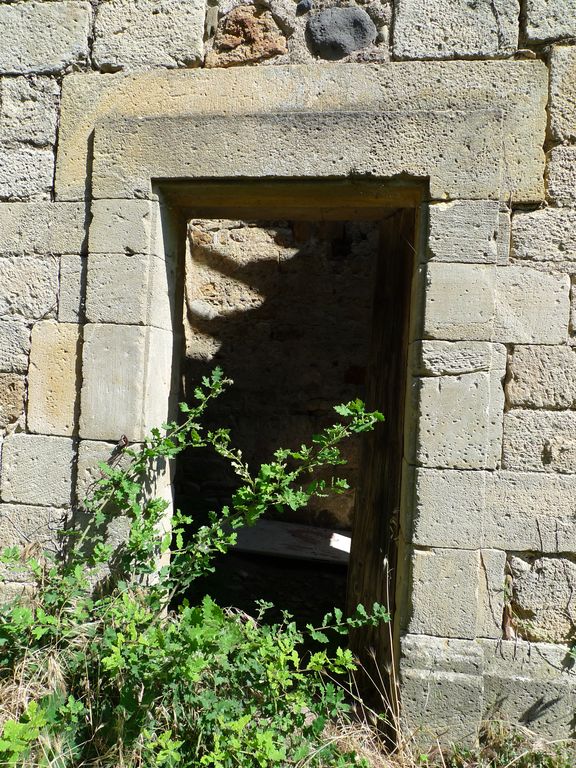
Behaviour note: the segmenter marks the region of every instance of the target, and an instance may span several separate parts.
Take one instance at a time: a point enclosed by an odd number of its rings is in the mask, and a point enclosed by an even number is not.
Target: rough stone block
[[[407,628],[407,632],[443,637],[474,638],[476,633],[477,611],[477,592],[479,580],[479,555],[477,551],[468,551],[448,549],[431,549],[425,551],[415,550],[412,557],[411,592],[412,609]]]
[[[425,269],[425,299],[423,325],[423,333],[425,337],[448,340],[490,340],[493,332],[494,315],[495,267],[487,265],[429,263]]]
[[[102,462],[107,462],[111,460],[115,454],[117,443],[109,443],[101,441],[81,440],[78,446],[77,475],[76,482],[76,495],[79,500],[84,499],[92,490],[95,482],[103,476],[98,464]]]
[[[498,465],[501,453],[501,437],[498,430],[503,417],[504,395],[500,382],[503,372],[496,376],[483,372],[459,375],[422,378],[415,381],[417,404],[412,410],[416,421],[414,446],[412,450],[408,449],[408,459],[423,466],[468,469],[494,468]]]
[[[0,142],[29,142],[37,146],[53,145],[55,141],[60,90],[57,82],[51,78],[41,77],[30,79],[22,77],[0,79]]]
[[[16,315],[29,320],[38,319],[55,314],[57,305],[58,285],[58,260],[53,257],[0,257],[0,284],[2,288],[0,295],[0,318],[6,319]]]
[[[13,601],[18,600],[27,595],[32,595],[34,590],[34,584],[20,581],[2,581],[0,584],[0,605],[8,603]]]
[[[554,46],[550,59],[550,124],[554,139],[559,141],[574,140],[576,136],[576,46]]]
[[[570,283],[568,276],[549,274],[522,266],[497,267],[495,308],[496,312],[493,340],[504,343],[549,344],[558,344],[567,342],[570,307],[569,297]]]
[[[206,4],[204,0],[162,0],[160,6],[157,0],[109,0],[98,6],[96,14],[94,56],[97,66],[106,71],[147,67],[173,67],[192,66],[198,64],[203,56],[203,36]]]
[[[77,253],[82,250],[85,236],[84,221],[84,204],[78,203],[29,202],[31,203],[0,203],[0,254],[24,254],[31,253],[50,254]]]
[[[512,254],[513,258],[540,262],[555,261],[559,262],[576,261],[576,210],[572,210],[557,208],[547,208],[527,213],[516,213],[512,220]]]
[[[91,207],[92,219],[89,232],[89,253],[108,254],[130,254],[134,253],[147,254],[151,252],[151,236],[158,210],[157,203],[145,200],[94,200]]]
[[[47,199],[52,188],[54,172],[54,156],[51,150],[28,148],[4,148],[0,154],[0,197],[4,200],[33,199]]]
[[[441,376],[450,375],[454,376],[485,371],[498,371],[503,375],[506,369],[506,349],[503,345],[486,342],[465,341],[467,342],[433,341],[415,341],[411,346],[410,356],[412,374],[422,376]]]
[[[554,409],[567,409],[576,408],[576,353],[572,348],[565,346],[526,346],[516,345],[509,360],[509,378],[505,387],[509,404],[516,407],[528,407]]]
[[[402,59],[418,59],[455,58],[466,56],[486,57],[513,53],[517,46],[519,9],[518,0],[498,0],[494,2],[483,0],[472,5],[464,0],[398,0],[395,6],[395,16],[393,42],[393,50],[396,57]]]
[[[60,278],[58,302],[58,320],[63,323],[79,323],[82,317],[84,300],[83,295],[83,278],[85,258],[74,255],[63,255],[60,260]]]
[[[547,182],[547,194],[549,199],[557,205],[576,206],[576,146],[561,145],[553,148],[548,154],[546,178]]]
[[[416,469],[413,508],[413,542],[419,546],[468,548],[491,548],[512,551],[531,551],[558,552],[573,551],[576,534],[576,477],[539,472],[481,472]]]
[[[171,333],[155,328],[137,326],[90,324],[84,327],[83,382],[81,400],[80,434],[82,438],[117,441],[123,433],[132,441],[142,440],[149,429],[166,421],[171,407],[173,341]]]
[[[32,330],[32,336],[28,382],[28,429],[35,433],[68,436],[75,432],[77,417],[78,383],[80,374],[81,350],[79,327],[77,324],[66,324],[48,320],[35,324]]]
[[[23,373],[27,371],[28,365],[28,357],[30,345],[30,329],[23,323],[17,320],[13,321],[8,320],[4,321],[0,321],[0,371],[5,372],[18,372]]]
[[[74,455],[73,442],[70,438],[21,434],[23,433],[10,434],[4,441],[2,448],[2,473],[0,489],[3,501],[46,506],[64,507],[70,504],[72,466]]]
[[[0,429],[4,429],[9,425],[17,421],[23,413],[24,408],[25,386],[25,381],[24,377],[14,373],[0,373]]]
[[[469,263],[495,263],[497,255],[497,242],[499,226],[499,205],[497,201],[456,201],[448,203],[437,203],[429,206],[429,235],[427,243],[427,258],[438,261]]]
[[[505,579],[506,553],[500,550],[490,549],[482,549],[480,553],[480,567],[477,598],[478,608],[476,631],[476,637],[502,638],[502,624],[505,599]]]
[[[499,223],[497,243],[497,263],[500,265],[505,265],[509,263],[511,232],[511,216],[509,211],[499,213]]]
[[[88,2],[65,1],[61,2],[33,2],[28,2],[0,5],[0,36],[2,40],[2,47],[0,51],[0,73],[9,74],[32,73],[57,73],[71,65],[85,60],[88,55],[88,39],[91,21],[91,8]]]
[[[258,63],[276,56],[288,53],[286,38],[277,23],[278,17],[269,11],[250,4],[242,4],[232,8],[219,7],[218,12],[219,19],[212,42],[211,48],[206,55],[204,67],[224,67]],[[325,13],[332,11],[338,18],[323,18],[324,23],[313,25],[321,14],[310,15],[306,32],[311,48],[315,48],[320,56],[327,59],[338,59],[359,48],[364,48],[372,42],[376,35],[376,28],[366,12],[358,8],[350,9],[326,9]],[[366,35],[367,27],[373,29],[373,37]],[[356,19],[349,19],[350,10]],[[300,35],[295,35],[292,40],[297,40]],[[330,55],[321,55],[328,51]],[[277,3],[277,10],[282,3]],[[283,31],[287,31],[283,24]]]
[[[510,470],[576,473],[576,412],[566,412],[521,410],[513,410],[506,414],[504,420],[503,455],[503,467]]]
[[[24,546],[31,543],[39,543],[53,548],[58,537],[58,533],[64,526],[66,515],[65,510],[41,506],[35,506],[16,504],[0,504],[0,540],[3,546]]]
[[[170,262],[152,255],[117,255],[91,254],[88,259],[87,280],[86,315],[88,322],[153,325],[170,331],[173,324],[171,309],[175,279],[173,266]]]
[[[576,37],[576,0],[528,0],[524,9],[524,33],[529,41],[537,43]]]

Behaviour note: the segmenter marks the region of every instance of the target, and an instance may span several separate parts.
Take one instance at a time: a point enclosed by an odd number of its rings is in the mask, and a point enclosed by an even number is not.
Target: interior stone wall
[[[573,0],[403,0],[365,3],[315,3],[274,0],[259,4],[189,0],[27,0],[0,4],[0,424],[2,431],[0,538],[4,544],[35,541],[51,546],[75,499],[123,432],[138,441],[147,425],[162,421],[173,386],[167,358],[173,342],[172,276],[166,236],[158,246],[159,206],[151,191],[151,178],[193,176],[206,167],[215,176],[406,176],[427,179],[429,194],[422,207],[415,285],[400,561],[400,677],[403,714],[408,725],[425,725],[444,738],[470,739],[483,716],[500,712],[549,736],[571,733],[574,708],[574,676],[565,660],[574,635],[575,530],[576,292],[576,5]],[[2,586],[3,596],[19,593],[26,585],[9,578]],[[183,100],[196,122],[169,122],[185,112]],[[156,161],[163,144],[171,146],[171,158]],[[162,375],[150,376],[150,359]],[[276,117],[262,118],[264,104]],[[231,146],[230,114],[236,124]]]

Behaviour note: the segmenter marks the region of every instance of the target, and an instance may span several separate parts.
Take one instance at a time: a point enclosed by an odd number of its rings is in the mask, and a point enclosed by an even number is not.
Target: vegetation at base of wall
[[[372,429],[383,416],[367,412],[359,400],[335,408],[342,420],[296,450],[278,449],[271,461],[252,474],[226,429],[206,430],[201,423],[207,405],[231,383],[217,370],[195,390],[195,405],[182,405],[183,423],[171,423],[153,431],[140,447],[124,447],[113,462],[101,465],[103,475],[78,517],[85,523],[67,532],[62,556],[56,559],[31,547],[5,550],[3,560],[5,570],[35,584],[31,594],[0,607],[0,765],[16,768],[31,766],[62,768],[77,766],[164,768],[203,766],[207,768],[368,765],[362,758],[338,748],[338,740],[325,737],[328,721],[345,718],[348,708],[342,683],[356,666],[349,649],[328,644],[331,635],[345,635],[350,628],[389,620],[385,607],[375,604],[368,613],[362,606],[348,619],[336,608],[317,626],[301,631],[287,613],[280,624],[267,624],[264,603],[252,617],[217,605],[209,596],[194,606],[181,597],[192,582],[213,568],[213,558],[233,546],[239,526],[253,524],[269,509],[300,509],[315,495],[343,492],[348,486],[343,479],[315,480],[316,470],[344,463],[338,446],[346,438]],[[229,461],[240,482],[231,503],[190,534],[193,519],[177,511],[167,526],[167,502],[152,492],[153,478],[183,449],[209,446]],[[123,543],[113,548],[109,529],[124,522],[127,533]]]

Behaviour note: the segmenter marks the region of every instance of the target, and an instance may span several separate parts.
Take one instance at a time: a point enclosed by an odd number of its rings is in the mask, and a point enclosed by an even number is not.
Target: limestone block
[[[502,638],[502,624],[505,599],[505,579],[506,553],[500,550],[490,549],[482,549],[480,553],[480,568],[477,599],[478,609],[476,631],[476,637]]]
[[[171,408],[170,393],[176,389],[172,387],[172,368],[173,340],[170,332],[154,328],[139,326],[89,324],[85,327],[83,361],[83,381],[81,401],[80,437],[88,439],[117,441],[124,433],[130,441],[143,439],[149,429],[166,421]]]
[[[513,53],[517,46],[519,9],[518,0],[498,0],[494,2],[483,0],[472,5],[464,0],[399,0],[396,4],[393,43],[394,55],[401,59],[430,59],[469,56],[483,57]]]
[[[83,294],[83,277],[85,266],[85,259],[75,255],[63,255],[60,260],[60,279],[58,301],[58,320],[63,323],[79,323],[82,316],[84,299]]]
[[[32,336],[28,382],[28,429],[34,433],[60,435],[72,435],[75,431],[77,418],[78,396],[77,392],[81,359],[81,342],[78,324],[68,324],[47,320],[35,324],[32,330]]]
[[[54,156],[51,150],[27,148],[3,148],[0,154],[0,197],[4,200],[33,199],[48,199],[52,187],[54,171]]]
[[[158,210],[157,204],[146,200],[94,200],[91,207],[92,219],[89,231],[89,247],[90,253],[108,254],[134,253],[147,254],[151,252],[151,236]]]
[[[509,361],[509,378],[506,385],[507,399],[512,406],[554,409],[567,409],[576,408],[576,353],[572,348],[565,346],[550,346],[516,345]]]
[[[494,468],[498,465],[501,453],[501,439],[499,426],[502,422],[504,403],[504,395],[500,381],[503,372],[496,377],[484,372],[452,376],[445,376],[422,378],[415,381],[417,404],[412,410],[416,419],[414,448],[408,450],[408,460],[424,466],[467,469]]]
[[[423,376],[441,376],[450,375],[454,376],[471,373],[486,371],[498,371],[504,375],[506,368],[506,349],[503,345],[474,341],[458,342],[425,340],[413,342],[411,346],[410,357],[412,362],[411,369],[413,374]]]
[[[497,243],[497,263],[500,265],[505,265],[509,263],[511,232],[511,216],[509,211],[499,213],[499,223]]]
[[[476,730],[483,718],[482,699],[482,650],[474,643],[464,640],[406,635],[401,638],[400,682],[401,694],[401,705],[400,722],[408,738],[426,750],[438,739],[443,743],[473,744],[476,737]]]
[[[103,474],[99,467],[100,462],[111,462],[116,454],[117,443],[108,443],[103,441],[81,440],[78,446],[77,475],[76,482],[76,495],[79,500],[84,499],[93,489],[95,481],[101,478]]]
[[[430,549],[428,550],[415,550],[412,557],[411,591],[412,611],[406,628],[408,632],[443,637],[474,638],[476,633],[477,611],[477,592],[479,580],[479,555],[477,551],[468,551],[448,549]]]
[[[68,438],[14,433],[5,438],[2,448],[2,474],[0,492],[3,501],[45,506],[64,507],[70,503],[72,466],[74,454],[72,439]]]
[[[548,154],[547,163],[547,191],[549,199],[557,205],[576,206],[576,146],[561,145],[553,148]]]
[[[91,21],[91,8],[88,2],[70,1],[60,2],[30,2],[10,4],[1,4],[0,9],[0,35],[3,43],[0,53],[0,73],[10,74],[29,73],[57,73],[71,65],[85,60],[88,55],[88,39]]]
[[[49,254],[76,253],[82,250],[85,235],[84,224],[84,204],[78,203],[29,202],[31,203],[0,203],[0,254],[21,254],[32,253]]]
[[[0,140],[4,142],[29,142],[37,146],[51,145],[55,143],[60,89],[57,82],[53,78],[39,77],[29,79],[25,77],[0,78]]]
[[[524,33],[530,42],[543,42],[576,37],[576,0],[528,0],[524,10]]]
[[[439,261],[469,263],[495,263],[497,254],[497,242],[499,226],[499,206],[497,201],[456,201],[448,203],[437,203],[429,206],[429,234],[427,242],[427,258]]]
[[[0,257],[0,284],[3,288],[0,292],[0,318],[6,319],[12,316],[20,316],[29,320],[42,318],[54,314],[57,306],[58,284],[58,260],[53,257]]]
[[[549,261],[576,261],[576,210],[572,210],[557,208],[547,208],[527,213],[516,213],[512,220],[512,258],[544,262]]]
[[[40,543],[53,548],[57,539],[57,534],[64,526],[66,515],[65,510],[42,506],[35,506],[20,504],[4,504],[0,505],[0,539],[2,547],[23,546],[30,543]]]
[[[550,59],[550,124],[554,139],[559,141],[572,140],[576,138],[576,46],[554,46]]]
[[[5,372],[26,372],[28,367],[28,357],[30,345],[30,330],[25,324],[17,320],[0,320],[0,371]]]
[[[25,380],[23,376],[13,373],[0,373],[0,430],[17,421],[23,413],[24,408],[25,386]]]
[[[569,473],[576,473],[576,412],[566,412],[522,410],[514,410],[507,413],[504,420],[503,457],[503,467],[507,469],[526,471],[543,471]]]
[[[423,333],[425,337],[448,340],[490,340],[492,336],[494,317],[494,288],[495,268],[489,265],[429,263],[425,269],[425,299],[423,325]]]
[[[538,472],[479,472],[418,469],[415,478],[413,518],[413,541],[417,546],[475,548],[479,547],[518,551],[536,551],[555,552],[572,551],[576,534],[576,477]]]
[[[96,65],[105,71],[146,67],[181,67],[197,65],[203,57],[203,37],[205,10],[205,0],[164,0],[159,4],[157,0],[108,0],[99,5],[96,14],[94,49],[93,53]]]
[[[567,339],[570,307],[569,302],[570,283],[568,276],[551,274],[521,266],[503,266],[497,268],[495,307],[494,340],[502,343],[553,344],[565,343]]]
[[[0,605],[21,599],[23,596],[32,594],[35,586],[31,583],[12,581],[2,581],[0,584]]]
[[[511,189],[513,200],[539,200],[543,198],[543,145],[548,97],[548,71],[540,61],[499,61],[481,62],[459,61],[455,62],[395,62],[379,65],[349,64],[260,67],[239,67],[216,71],[208,69],[182,70],[170,73],[160,70],[132,75],[119,74],[103,76],[88,73],[70,75],[64,78],[57,164],[56,194],[59,200],[81,200],[84,196],[89,138],[96,124],[116,115],[149,117],[187,115],[204,116],[229,112],[233,123],[239,115],[256,114],[267,120],[277,113],[288,112],[365,111],[369,112],[451,110],[469,111],[500,109],[502,115],[503,187]],[[463,138],[454,134],[454,126],[447,125],[444,134],[437,137],[442,152],[458,144],[460,156]],[[350,134],[357,140],[364,129],[351,126],[346,143],[346,152],[350,151]],[[432,152],[424,139],[428,159],[426,176],[438,146]],[[238,129],[239,143],[244,143],[247,134]],[[478,130],[484,132],[494,130],[485,122]],[[402,127],[406,132],[407,121],[403,118]],[[297,138],[300,131],[296,125],[294,132]]]

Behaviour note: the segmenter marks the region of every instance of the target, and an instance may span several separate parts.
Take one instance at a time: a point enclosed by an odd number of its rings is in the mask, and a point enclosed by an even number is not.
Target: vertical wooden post
[[[347,608],[351,613],[360,602],[368,609],[375,601],[386,605],[394,617],[395,605],[396,556],[401,486],[405,400],[407,381],[407,365],[411,285],[413,272],[416,217],[414,208],[395,210],[381,222],[380,248],[374,299],[372,338],[367,380],[367,406],[384,412],[386,421],[365,437],[355,509],[348,580]],[[351,638],[352,647],[368,674],[359,676],[359,682],[369,700],[373,700],[367,675],[383,680],[389,698],[394,705],[395,694],[389,685],[388,674],[393,658],[391,626],[383,625],[376,628],[365,628],[354,632]]]

